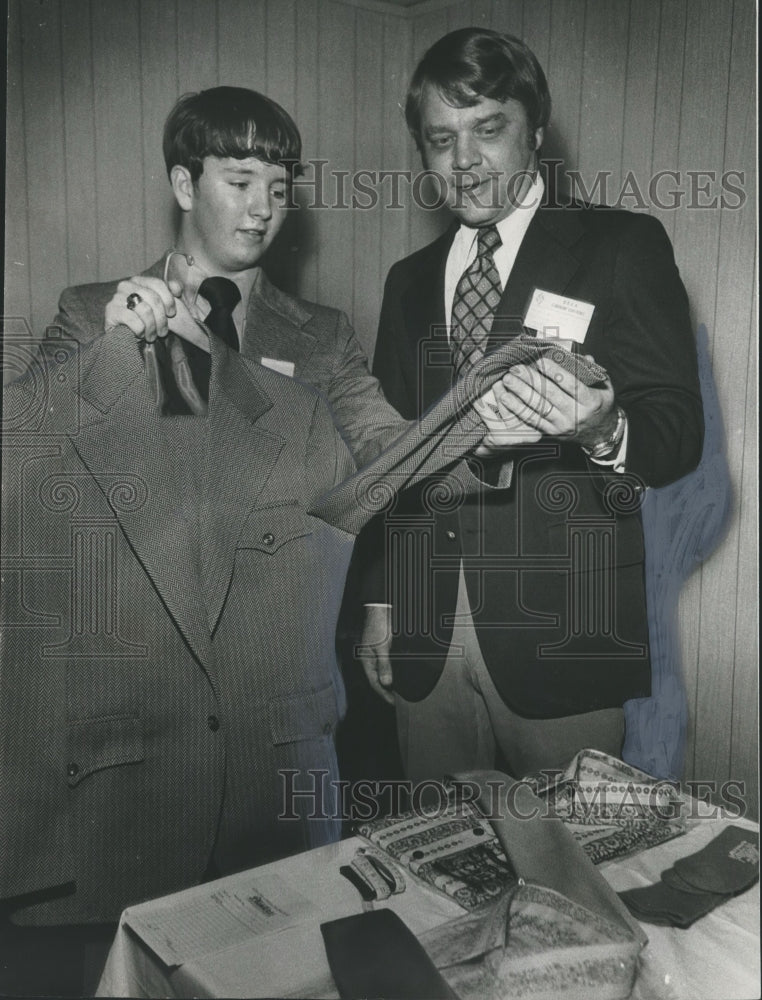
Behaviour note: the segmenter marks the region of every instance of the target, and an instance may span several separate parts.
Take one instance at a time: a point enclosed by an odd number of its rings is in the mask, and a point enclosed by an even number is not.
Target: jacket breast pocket
[[[237,549],[252,549],[269,554],[273,554],[290,541],[310,535],[312,531],[306,514],[303,508],[295,503],[257,509],[251,513],[237,542]]]
[[[85,778],[98,771],[118,766],[143,762],[145,758],[144,740],[142,726],[139,718],[127,715],[100,717],[73,721],[68,724],[66,772],[69,786],[74,788]]]

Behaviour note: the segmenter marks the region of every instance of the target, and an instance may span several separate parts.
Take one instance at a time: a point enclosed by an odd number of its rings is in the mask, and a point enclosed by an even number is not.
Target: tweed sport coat
[[[367,579],[366,599],[394,602],[396,618],[393,647],[395,690],[412,701],[425,697],[436,685],[449,646],[461,560],[478,637],[488,669],[504,702],[525,717],[550,718],[614,706],[649,693],[650,673],[639,501],[644,487],[668,484],[694,469],[701,455],[703,420],[694,341],[686,295],[667,236],[657,219],[595,206],[539,207],[523,240],[493,323],[489,347],[520,331],[533,288],[585,301],[596,307],[580,352],[592,355],[610,374],[618,402],[628,414],[627,474],[618,478],[587,461],[579,447],[549,439],[515,450],[512,487],[464,498],[430,486],[402,494],[387,513],[382,542],[375,540],[376,562]],[[393,266],[387,278],[373,368],[391,404],[411,420],[428,409],[449,387],[452,375],[444,309],[444,270],[455,229]],[[361,544],[371,549],[372,528]]]
[[[264,358],[293,364],[295,378],[317,388],[326,396],[339,426],[359,467],[371,460],[397,435],[405,423],[387,402],[377,380],[369,373],[367,358],[345,315],[340,311],[288,295],[275,287],[262,270],[250,294],[246,315],[246,334],[242,349],[244,355],[260,362]],[[61,295],[53,326],[63,330],[66,336],[83,344],[103,332],[105,305],[113,297],[118,281],[69,287]],[[164,271],[165,256],[146,270],[144,274],[162,278]]]
[[[62,363],[38,368],[5,390],[2,651],[0,663],[0,898],[18,897],[17,922],[45,924],[115,920],[125,905],[196,883],[205,871],[216,837],[215,862],[223,872],[245,867],[325,840],[320,823],[276,819],[283,808],[281,769],[297,770],[309,789],[308,767],[336,776],[333,731],[344,710],[344,691],[335,658],[334,635],[352,537],[305,514],[308,505],[355,468],[322,396],[214,342],[205,452],[197,512],[188,505],[182,452],[163,431],[163,419],[153,405],[138,343],[126,328],[117,328],[78,350],[60,341]]]

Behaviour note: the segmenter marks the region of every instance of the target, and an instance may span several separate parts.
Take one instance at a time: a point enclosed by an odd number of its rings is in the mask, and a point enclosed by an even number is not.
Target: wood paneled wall
[[[442,214],[413,207],[403,184],[400,209],[389,207],[389,190],[380,184],[382,203],[370,208],[337,207],[336,171],[416,169],[417,159],[400,111],[409,74],[425,48],[445,31],[470,24],[488,25],[526,38],[546,70],[555,106],[544,152],[580,172],[589,191],[598,172],[608,173],[608,188],[593,199],[615,202],[627,177],[634,177],[647,202],[632,194],[622,205],[658,215],[668,229],[691,301],[694,321],[707,327],[725,426],[734,500],[731,524],[721,545],[685,585],[680,610],[684,676],[691,714],[686,777],[745,781],[756,797],[758,729],[757,700],[756,294],[755,7],[753,0],[434,0],[403,8],[372,0],[15,0],[10,5],[7,145],[6,316],[25,317],[39,334],[53,317],[59,292],[65,285],[136,273],[172,242],[172,202],[161,155],[161,130],[166,113],[178,94],[225,82],[263,90],[293,113],[302,131],[307,160],[326,160],[324,199],[331,207],[294,213],[272,263],[278,280],[304,296],[346,309],[371,354],[384,276],[392,261],[430,240],[444,225]],[[660,170],[676,170],[684,204],[677,209],[659,208],[648,195],[649,179]],[[728,170],[744,174],[724,210],[711,201],[722,194],[719,178]],[[688,208],[692,188],[700,206]]]

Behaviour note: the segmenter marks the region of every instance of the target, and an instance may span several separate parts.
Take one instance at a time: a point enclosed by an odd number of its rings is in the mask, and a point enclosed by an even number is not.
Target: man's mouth
[[[459,181],[457,179],[454,184],[455,189],[460,193],[467,193],[483,186],[489,179],[479,179],[472,177],[470,177]]]
[[[453,197],[451,202],[455,207],[468,205],[484,208],[493,207],[495,192],[493,186],[493,180],[490,176],[479,181],[472,178],[459,182],[456,180],[453,186]]]

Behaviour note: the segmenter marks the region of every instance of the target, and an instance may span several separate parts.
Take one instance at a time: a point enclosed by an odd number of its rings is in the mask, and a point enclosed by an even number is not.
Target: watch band
[[[621,443],[625,427],[626,415],[622,408],[617,406],[617,422],[614,430],[610,436],[597,444],[592,448],[581,446],[586,455],[593,459],[602,459],[608,456],[618,448]]]

